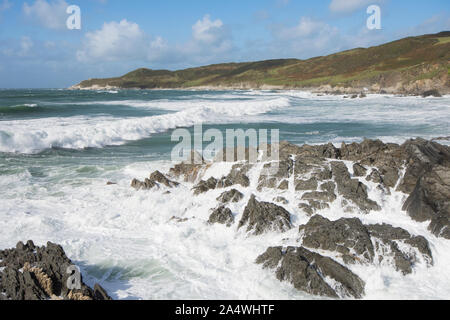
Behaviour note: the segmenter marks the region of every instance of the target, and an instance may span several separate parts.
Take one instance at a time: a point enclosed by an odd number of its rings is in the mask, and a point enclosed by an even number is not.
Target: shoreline
[[[145,88],[133,87],[127,88],[112,86],[100,86],[96,85],[88,87],[83,87],[79,85],[76,85],[66,88],[66,90],[93,91],[108,90],[124,90],[147,91],[230,91],[276,91],[280,92],[293,91],[322,95],[337,96],[344,95],[388,95],[410,97],[426,97],[430,96],[437,97],[444,97],[450,94],[450,89],[443,91],[433,89],[431,90],[426,90],[420,93],[416,91],[412,92],[389,90],[380,90],[376,91],[365,88],[352,88],[314,87],[306,88],[278,86],[262,86],[258,87],[242,86],[210,86],[188,87],[164,88],[165,87],[151,88]],[[436,92],[439,95],[435,95]]]

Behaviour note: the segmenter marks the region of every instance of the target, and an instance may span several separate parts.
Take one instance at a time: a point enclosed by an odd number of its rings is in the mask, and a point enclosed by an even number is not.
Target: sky
[[[450,0],[317,0],[313,1],[291,0],[161,0],[30,0],[24,1],[0,0],[0,88],[65,88],[86,79],[119,76],[140,67],[175,70],[217,63],[250,61],[283,58],[307,59],[358,47],[368,47],[410,36],[434,33],[450,29]],[[380,6],[381,29],[368,30],[367,25],[367,9],[371,4]],[[70,5],[79,6],[81,15],[81,29],[68,29],[66,22],[70,15],[66,11]]]

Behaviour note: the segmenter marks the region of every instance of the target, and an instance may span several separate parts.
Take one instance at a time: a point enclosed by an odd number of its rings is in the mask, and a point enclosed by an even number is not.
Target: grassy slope
[[[243,85],[256,88],[266,85],[290,88],[317,87],[323,85],[350,87],[367,86],[378,84],[382,87],[395,85],[396,82],[411,83],[418,80],[433,79],[444,79],[445,86],[448,86],[448,79],[450,55],[450,32],[443,32],[439,34],[406,38],[379,46],[368,48],[359,48],[338,53],[323,57],[318,57],[306,60],[289,59],[271,60],[256,62],[219,64],[177,71],[141,69],[136,70],[118,78],[102,79],[92,79],[81,82],[80,87],[89,87],[96,85],[103,87],[110,86],[125,88],[181,88],[205,86],[218,86],[235,87]]]

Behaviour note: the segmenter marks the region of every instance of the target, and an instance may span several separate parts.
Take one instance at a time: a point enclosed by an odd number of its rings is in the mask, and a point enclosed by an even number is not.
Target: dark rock
[[[209,218],[208,223],[213,224],[217,223],[220,224],[225,224],[229,227],[230,226],[234,223],[234,217],[230,209],[225,207],[226,206],[220,206],[219,208],[215,209],[212,213]]]
[[[278,197],[276,197],[272,200],[275,202],[281,203],[285,205],[286,205],[290,202],[285,198],[280,196]]]
[[[383,183],[383,179],[381,175],[378,170],[375,169],[371,171],[371,173],[367,176],[366,180],[372,182],[381,184]]]
[[[367,186],[360,182],[359,180],[350,178],[350,174],[345,164],[341,162],[332,162],[331,165],[332,170],[337,186],[338,192],[348,200],[350,200],[358,206],[360,210],[364,212],[368,212],[372,210],[377,211],[381,210],[381,207],[374,201],[368,198],[367,190]]]
[[[362,298],[364,294],[364,283],[360,278],[345,267],[330,258],[312,252],[302,247],[289,247],[284,251],[282,247],[272,247],[256,259],[256,264],[263,264],[263,268],[276,269],[276,276],[279,281],[289,281],[297,289],[314,295],[325,296],[333,298],[345,297]],[[328,279],[332,279],[334,283],[330,283]]]
[[[388,259],[392,259],[395,269],[405,274],[411,273],[414,266],[418,259],[417,254],[410,250],[406,252],[399,249],[399,243],[409,246],[418,250],[421,256],[429,266],[433,263],[432,254],[426,239],[420,236],[412,236],[404,229],[392,227],[391,225],[364,225],[358,218],[342,218],[336,221],[331,221],[321,216],[317,215],[312,217],[308,223],[299,227],[299,231],[302,235],[303,242],[302,245],[309,248],[338,252],[345,263],[364,263],[369,264],[374,262],[375,255],[379,257],[379,262]]]
[[[298,206],[298,208],[302,210],[307,214],[310,216],[314,214],[315,210],[308,204],[304,203],[299,203]]]
[[[328,193],[333,194],[335,193],[336,185],[334,182],[330,181],[328,182],[324,182],[326,183],[321,184],[320,189],[321,190],[328,192]]]
[[[326,192],[322,192],[317,191],[313,192],[309,192],[304,194],[303,193],[302,200],[309,200],[326,202],[330,202],[330,203],[336,200],[336,196],[334,193]]]
[[[366,176],[367,172],[367,169],[365,167],[358,163],[357,163],[353,165],[354,176],[357,177],[362,177]]]
[[[316,178],[312,178],[308,180],[297,180],[295,190],[297,191],[316,190],[318,186],[318,182]]]
[[[317,215],[310,219],[306,225],[300,226],[300,230],[303,234],[303,246],[315,249],[319,249],[340,252],[345,263],[354,263],[362,259],[369,263],[373,261],[374,254],[374,250],[369,233],[366,228],[359,219],[355,218],[347,219],[341,219],[333,222],[321,216]]]
[[[403,146],[409,154],[409,163],[404,177],[398,189],[410,194],[403,207],[414,220],[421,222],[431,220],[429,228],[435,235],[450,239],[450,147],[421,139],[407,141]]]
[[[235,189],[230,190],[223,193],[216,199],[220,202],[226,204],[226,203],[237,202],[241,201],[244,197],[244,196],[242,193]]]
[[[433,90],[429,90],[422,93],[422,97],[431,97],[429,96],[438,97],[442,97],[442,96],[439,92],[438,90],[434,89]]]
[[[105,289],[98,284],[95,284],[94,287],[94,300],[98,300],[103,301],[112,300],[112,299],[107,293]]]
[[[103,289],[101,295],[96,295],[94,290],[88,287],[83,281],[81,276],[81,288],[72,290],[67,288],[68,279],[71,275],[67,271],[69,266],[73,266],[72,262],[66,255],[62,247],[58,245],[48,242],[46,246],[40,247],[36,247],[32,241],[28,241],[26,244],[19,242],[15,249],[6,250],[0,251],[0,267],[5,268],[0,274],[0,293],[5,299],[14,300],[33,300],[66,299],[76,298],[93,300],[105,298],[111,299]]]
[[[180,184],[178,183],[170,180],[160,172],[159,171],[155,171],[143,182],[140,181],[136,179],[133,179],[131,186],[137,190],[143,189],[144,190],[149,190],[155,187],[160,188],[161,185],[164,185],[169,188],[177,187]]]
[[[272,203],[257,201],[254,195],[252,195],[244,211],[238,227],[240,228],[247,224],[247,232],[252,232],[253,235],[259,235],[268,231],[274,231],[285,232],[291,228],[290,215],[285,209]]]

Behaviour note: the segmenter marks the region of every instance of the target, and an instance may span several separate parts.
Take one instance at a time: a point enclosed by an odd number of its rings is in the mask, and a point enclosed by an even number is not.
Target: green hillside
[[[307,60],[289,59],[283,59],[254,62],[218,64],[207,66],[176,71],[162,70],[139,69],[117,78],[101,79],[92,79],[81,82],[76,88],[107,87],[152,89],[159,88],[227,87],[258,88],[266,87],[283,88],[316,88],[323,87],[360,89],[366,87],[374,91],[382,90],[413,93],[423,90],[438,89],[444,92],[449,92],[450,30],[437,34],[406,38],[375,47],[365,48],[358,48],[326,56],[312,58]]]

